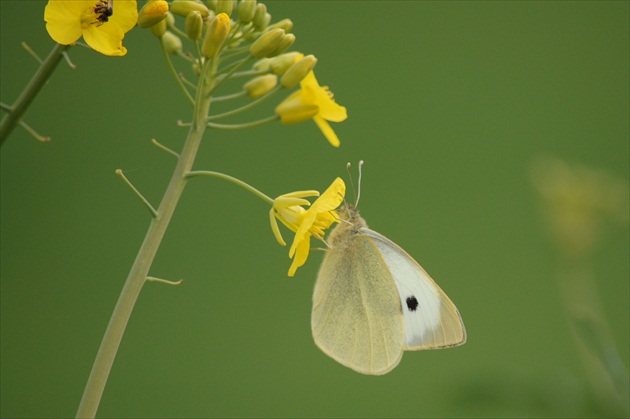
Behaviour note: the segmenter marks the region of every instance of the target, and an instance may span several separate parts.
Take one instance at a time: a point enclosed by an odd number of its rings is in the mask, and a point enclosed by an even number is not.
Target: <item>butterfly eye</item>
[[[409,311],[416,311],[419,305],[419,303],[415,296],[411,296],[406,298],[406,304]]]

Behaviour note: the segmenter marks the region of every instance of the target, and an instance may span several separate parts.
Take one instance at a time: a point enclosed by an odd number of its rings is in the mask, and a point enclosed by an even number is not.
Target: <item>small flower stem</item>
[[[63,53],[70,47],[67,45],[56,44],[46,59],[36,72],[23,91],[11,108],[11,112],[4,116],[0,125],[0,146],[2,145],[19,122],[32,102],[51,75],[63,57]]]
[[[208,177],[216,177],[225,180],[234,184],[240,186],[266,202],[273,205],[274,200],[259,190],[252,186],[241,180],[225,174],[219,172],[209,171],[191,171],[184,176],[188,179],[195,177],[207,176]]]
[[[26,42],[22,42],[21,45],[32,57],[34,57],[37,62],[41,65],[43,64],[43,61],[35,52]]]
[[[140,192],[126,177],[121,169],[117,169],[115,172],[125,183],[134,193],[146,207],[154,218],[158,217],[158,212],[144,196]]]
[[[235,93],[227,95],[214,97],[213,100],[215,103],[218,102],[222,102],[237,99],[243,97],[247,95],[247,91],[243,90],[242,91]]]
[[[234,63],[234,67],[226,74],[221,76],[221,77],[212,89],[208,93],[209,97],[226,81],[231,78],[232,75],[241,67],[255,58],[251,54],[242,60],[236,63]]]
[[[213,121],[238,114],[244,112],[257,106],[264,101],[277,92],[282,89],[282,86],[276,86],[276,87],[257,99],[239,108],[219,114],[214,115],[208,118],[209,121]]]
[[[180,157],[178,153],[166,146],[160,143],[155,139],[153,139],[151,140],[152,144],[153,144],[164,151],[178,158]]]
[[[190,93],[182,81],[173,64],[169,54],[163,41],[160,37],[160,42],[165,60],[166,60],[168,67],[180,88],[192,106],[196,103]]]
[[[212,98],[208,93],[216,82],[216,63],[210,59],[204,65],[196,95],[195,106],[192,123],[175,169],[161,202],[157,210],[157,216],[151,220],[147,233],[129,273],[113,312],[97,354],[77,412],[77,418],[94,418],[96,413],[127,324],[156,254],[187,182],[186,174],[190,172],[206,128],[206,121]]]
[[[154,277],[149,276],[145,279],[149,282],[154,282],[161,283],[174,286],[180,285],[183,281],[183,279],[180,279],[176,281],[172,281]]]
[[[244,129],[258,126],[273,122],[281,118],[277,115],[270,116],[270,117],[247,123],[239,124],[221,124],[210,122],[207,123],[208,127],[219,129],[230,130]]]

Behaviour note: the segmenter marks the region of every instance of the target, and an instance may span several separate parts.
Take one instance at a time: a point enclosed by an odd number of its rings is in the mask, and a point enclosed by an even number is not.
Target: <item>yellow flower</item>
[[[82,36],[87,44],[95,50],[105,55],[114,56],[123,56],[128,52],[122,43],[125,33],[132,29],[136,24],[138,16],[136,0],[49,0],[45,10],[46,29],[53,40],[62,45],[72,45]]]
[[[347,118],[346,108],[337,104],[334,100],[332,92],[325,86],[320,86],[317,81],[312,70],[300,83],[301,89],[295,92],[288,97],[276,107],[275,112],[280,116],[282,124],[290,124],[302,122],[312,118],[333,147],[338,147],[340,142],[337,136],[327,121],[340,122]]]
[[[288,255],[293,259],[288,275],[292,277],[298,268],[306,262],[310,249],[310,236],[323,240],[326,231],[333,223],[338,221],[339,217],[334,210],[342,203],[345,193],[345,184],[341,178],[336,178],[331,185],[307,210],[302,206],[309,206],[310,202],[303,198],[320,195],[318,191],[298,191],[283,195],[275,199],[270,214],[271,228],[276,238],[281,245],[286,245],[280,233],[276,218],[296,234]]]

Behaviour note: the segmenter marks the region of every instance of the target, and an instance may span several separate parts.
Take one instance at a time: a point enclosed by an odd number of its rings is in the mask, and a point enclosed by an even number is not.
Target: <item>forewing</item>
[[[363,229],[363,234],[372,241],[380,253],[396,284],[404,319],[405,343],[406,350],[430,349],[461,345],[466,341],[466,332],[460,315],[454,304],[419,264],[402,249],[390,240],[380,234],[368,229]]]
[[[398,364],[402,356],[404,341],[403,321],[397,290],[389,271],[368,238],[364,236],[355,236],[350,246],[339,249],[332,249],[327,252],[319,272],[314,291],[312,317],[312,329],[314,340],[321,350],[342,364],[362,373],[379,375],[388,372]]]

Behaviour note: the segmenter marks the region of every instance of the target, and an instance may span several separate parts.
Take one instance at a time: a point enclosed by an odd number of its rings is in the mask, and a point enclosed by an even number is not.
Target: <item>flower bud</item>
[[[232,13],[233,9],[233,1],[231,0],[217,0],[216,8],[215,11],[217,14],[222,13],[226,13],[229,17]]]
[[[294,100],[285,100],[276,107],[275,113],[280,116],[282,124],[289,125],[304,122],[311,119],[319,113],[319,107],[316,105],[304,104]]]
[[[284,74],[281,79],[281,85],[286,88],[290,89],[294,87],[305,78],[308,73],[313,69],[317,62],[317,59],[313,55],[309,55],[302,58],[293,64]]]
[[[262,58],[254,63],[253,65],[253,69],[257,71],[268,72],[270,71],[270,65],[273,59],[269,58]]]
[[[272,74],[265,75],[259,76],[251,80],[244,85],[244,89],[248,92],[248,95],[252,98],[257,98],[262,96],[272,90],[277,84],[278,79],[276,75]]]
[[[268,56],[275,50],[276,50],[282,41],[285,35],[284,30],[278,28],[273,30],[265,32],[251,45],[250,50],[251,55],[257,58],[262,58]]]
[[[283,29],[286,33],[290,33],[293,27],[293,22],[289,19],[284,19],[280,21],[273,24],[268,27],[269,30],[272,29],[278,28]]]
[[[271,16],[267,13],[267,9],[265,4],[259,3],[256,7],[255,13],[253,19],[253,24],[258,30],[262,30],[266,28],[271,20]],[[269,16],[268,21],[266,16]]]
[[[169,19],[164,19],[155,24],[149,28],[153,35],[157,37],[161,37],[166,33],[167,29],[167,20]]]
[[[303,57],[303,54],[296,52],[289,52],[277,56],[269,60],[268,66],[274,74],[281,75],[285,73],[295,62]],[[260,69],[253,67],[258,70]]]
[[[215,11],[216,11],[217,4],[217,0],[207,0],[206,3],[207,6],[210,10]]]
[[[162,37],[162,41],[164,44],[165,48],[168,53],[175,54],[181,52],[183,48],[182,42],[180,38],[176,35],[171,32],[167,31]]]
[[[167,14],[166,22],[169,27],[173,27],[175,24],[175,18],[172,12],[169,11]]]
[[[201,3],[195,1],[189,0],[175,0],[171,3],[170,10],[173,14],[185,17],[192,11],[198,11],[203,18],[210,16],[210,10],[206,6]]]
[[[256,0],[242,0],[238,5],[237,10],[238,16],[238,20],[244,23],[250,23],[254,17],[256,10]]]
[[[144,28],[148,28],[153,26],[165,19],[167,16],[169,7],[167,2],[163,0],[151,0],[144,5],[138,14],[138,19],[137,23],[139,27]]]
[[[203,26],[203,20],[200,13],[197,11],[192,11],[187,15],[185,22],[185,30],[188,38],[195,41],[200,39],[201,37]]]
[[[271,52],[269,56],[276,56],[281,54],[292,46],[296,39],[295,35],[291,34],[286,34],[279,43],[276,49]]]
[[[220,13],[211,20],[208,26],[202,46],[202,53],[208,58],[215,58],[217,54],[230,32],[230,19],[228,15],[224,13]]]

